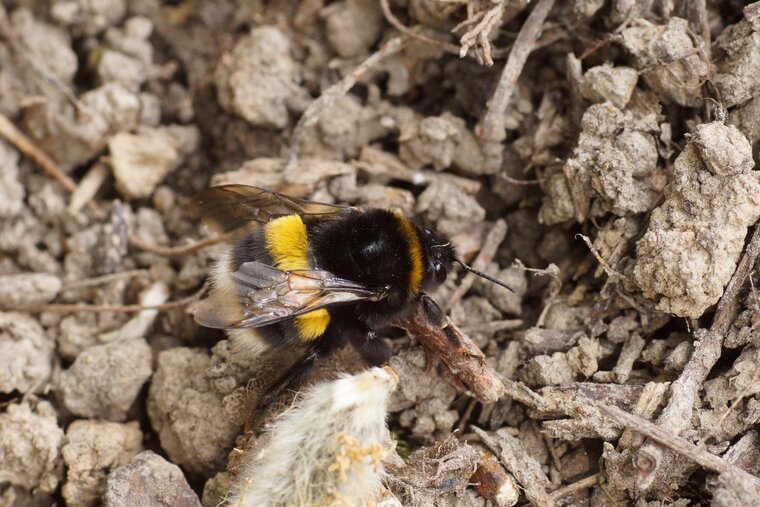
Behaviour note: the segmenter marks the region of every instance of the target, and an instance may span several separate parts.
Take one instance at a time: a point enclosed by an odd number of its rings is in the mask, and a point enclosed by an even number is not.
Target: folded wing
[[[203,301],[199,306],[194,319],[203,326],[222,329],[254,328],[266,326],[316,310],[359,301],[380,300],[386,295],[382,292],[373,291],[357,283],[337,277],[328,271],[320,270],[302,270],[284,271],[257,261],[243,263],[233,275],[234,283],[244,310],[242,318],[233,320],[226,316],[224,310],[213,304],[211,300]]]
[[[233,231],[253,223],[265,224],[279,217],[295,214],[303,216],[323,216],[336,214],[351,208],[301,199],[256,187],[244,185],[231,184],[207,188],[195,195],[190,204],[190,211],[212,230],[222,233]]]

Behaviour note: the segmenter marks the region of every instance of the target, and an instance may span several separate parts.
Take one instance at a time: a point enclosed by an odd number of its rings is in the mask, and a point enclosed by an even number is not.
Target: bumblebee
[[[498,283],[503,284],[461,263],[449,238],[429,228],[418,226],[397,211],[377,208],[364,209],[314,202],[246,185],[223,185],[205,189],[194,197],[190,208],[212,230],[223,233],[239,230],[214,267],[211,276],[212,288],[208,297],[201,302],[194,319],[203,326],[227,330],[235,353],[254,356],[266,350],[299,343],[306,346],[307,352],[274,387],[292,386],[307,373],[317,358],[323,358],[349,342],[370,366],[382,366],[390,357],[390,348],[374,331],[390,324],[412,308],[412,303],[444,282],[455,261],[467,269]]]

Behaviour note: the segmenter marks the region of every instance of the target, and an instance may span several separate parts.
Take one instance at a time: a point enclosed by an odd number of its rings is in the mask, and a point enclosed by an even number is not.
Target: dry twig
[[[403,35],[389,40],[376,52],[369,56],[350,73],[341,80],[323,91],[320,97],[311,102],[301,116],[292,133],[285,172],[286,173],[298,170],[298,160],[301,141],[305,128],[314,124],[323,110],[328,107],[338,98],[344,95],[366,74],[388,56],[395,54],[405,47],[409,40],[409,36]]]
[[[601,256],[597,250],[593,245],[589,237],[582,234],[577,234],[575,238],[579,237],[583,240],[587,247],[594,256],[610,279],[616,278],[627,282],[627,278],[623,275],[610,266],[605,259]]]
[[[30,308],[21,308],[20,310],[35,313],[45,312],[58,313],[103,313],[107,312],[128,313],[136,313],[148,310],[165,311],[186,306],[199,299],[206,290],[208,286],[204,285],[197,291],[191,295],[181,299],[157,305],[142,305],[138,304],[128,305],[115,305],[67,304],[53,303]]]
[[[421,33],[421,26],[411,28],[405,25],[393,14],[387,0],[380,0],[381,7],[387,21],[401,33],[414,39],[437,47],[451,54],[459,55],[461,59],[469,55],[469,50],[476,42],[480,42],[483,52],[476,52],[474,56],[481,62],[491,67],[494,58],[499,58],[508,54],[506,49],[492,49],[487,36],[490,31],[497,22],[501,21],[501,15],[503,11],[503,3],[500,2],[498,16],[490,10],[477,15],[454,27],[453,32],[466,25],[488,16],[486,26],[481,22],[477,27],[467,32],[460,40],[461,45],[457,46],[446,41],[434,38]],[[485,41],[480,40],[482,35]],[[464,42],[468,43],[466,48]]]
[[[598,484],[603,475],[597,473],[582,479],[556,490],[549,495],[552,502],[555,502],[568,495],[581,490],[590,488]]]
[[[165,257],[178,257],[190,254],[216,244],[225,242],[237,236],[241,231],[235,230],[217,236],[186,245],[170,247],[165,247],[151,244],[135,236],[130,236],[129,241],[131,245],[146,252]]]
[[[718,304],[710,331],[698,331],[695,349],[678,379],[671,384],[669,401],[658,419],[657,424],[667,428],[675,434],[679,434],[690,425],[696,400],[708,374],[720,357],[724,337],[734,319],[739,305],[738,296],[740,290],[753,268],[760,252],[760,227],[755,227],[752,238]],[[646,442],[639,450],[639,454],[645,454],[656,462],[643,486],[650,486],[659,473],[669,468],[663,464],[662,449],[652,442]]]
[[[485,357],[478,347],[451,322],[433,300],[425,296],[415,306],[414,310],[409,315],[398,321],[396,325],[406,330],[417,338],[424,348],[438,357],[461,382],[470,389],[475,397],[483,403],[492,403],[498,400],[504,391],[504,387],[498,376],[485,362]]]
[[[148,274],[148,270],[144,269],[136,269],[108,274],[100,276],[67,282],[62,286],[61,291],[66,291],[75,290],[97,286],[132,277],[144,274]]]
[[[689,458],[705,469],[720,473],[731,472],[735,473],[748,474],[737,467],[728,463],[719,457],[703,449],[699,448],[687,440],[678,436],[659,425],[616,407],[598,403],[588,400],[588,402],[596,406],[602,414],[611,419],[624,428],[628,428],[647,437],[664,446],[675,451],[679,454]],[[758,478],[752,477],[753,481],[760,483]]]
[[[514,91],[515,86],[529,55],[533,50],[543,28],[543,24],[553,5],[555,0],[539,0],[523,25],[512,47],[506,64],[502,72],[498,85],[488,104],[488,108],[477,130],[484,143],[484,151],[489,159],[486,163],[497,169],[501,164],[501,142],[506,138],[505,123],[505,113]]]
[[[483,442],[494,454],[498,456],[504,466],[524,489],[526,496],[531,503],[540,507],[550,507],[554,504],[547,492],[550,482],[538,462],[528,454],[520,441],[516,438],[501,430],[497,431],[493,436],[479,428],[472,426],[473,431],[481,438]]]
[[[515,259],[513,265],[527,272],[532,272],[536,276],[549,276],[551,280],[549,287],[549,295],[540,314],[535,326],[542,327],[547,313],[554,303],[561,290],[562,285],[562,281],[559,275],[560,271],[558,266],[552,262],[546,269],[529,268],[519,259]]]
[[[69,212],[73,214],[81,210],[81,208],[91,202],[97,192],[105,181],[109,173],[108,168],[102,163],[95,163],[81,180],[76,188],[72,193],[68,209]]]
[[[77,190],[77,184],[67,175],[62,171],[56,162],[51,159],[48,155],[35,146],[33,142],[22,132],[5,116],[0,113],[0,135],[14,145],[17,149],[30,158],[67,190],[72,193]],[[86,205],[91,209],[98,219],[104,218],[105,214],[102,208],[96,202],[89,200]]]
[[[504,13],[505,0],[495,0],[491,8],[478,14],[476,18],[470,18],[468,21],[479,19],[477,25],[464,34],[460,39],[461,48],[459,57],[464,57],[470,48],[477,44],[479,45],[484,63],[488,66],[492,66],[493,64],[490,41],[488,37],[493,28],[501,21]]]
[[[388,0],[380,0],[380,4],[385,18],[391,25],[404,35],[422,42],[436,46],[452,54],[460,54],[460,48],[455,45],[442,40],[436,39],[420,33],[418,29],[408,27],[401,22],[393,13],[389,5]]]

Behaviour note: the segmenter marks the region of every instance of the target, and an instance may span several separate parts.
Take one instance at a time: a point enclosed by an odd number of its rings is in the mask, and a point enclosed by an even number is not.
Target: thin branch
[[[136,269],[99,276],[80,280],[76,280],[66,283],[62,286],[61,291],[67,291],[81,289],[106,284],[115,281],[141,275],[142,274],[147,274],[149,270],[143,269]]]
[[[458,423],[453,433],[457,433],[461,434],[464,430],[476,406],[477,406],[478,400],[474,398],[471,398],[465,410],[462,414]]]
[[[411,28],[403,24],[393,13],[388,3],[388,0],[380,0],[381,7],[386,19],[391,25],[402,33],[414,39],[437,47],[451,54],[457,55],[461,58],[468,56],[472,56],[477,59],[480,63],[484,63],[490,67],[493,63],[493,58],[500,58],[507,55],[509,49],[491,49],[490,43],[487,39],[487,33],[493,26],[497,22],[501,20],[501,16],[494,17],[491,24],[482,36],[486,38],[485,44],[482,40],[481,45],[487,44],[488,50],[484,50],[482,55],[476,51],[474,55],[469,52],[471,44],[466,47],[453,44],[446,41],[430,37],[420,32],[421,25]],[[451,31],[454,32],[463,27],[478,21],[482,17],[486,16],[489,11],[484,11],[454,27]],[[462,37],[467,37],[465,42],[469,41],[472,36],[470,31]],[[483,31],[473,34],[477,41],[478,36],[483,34]]]
[[[502,174],[497,177],[507,182],[514,185],[525,186],[539,185],[541,182],[537,179],[531,179],[525,180],[517,179],[505,174]]]
[[[603,257],[599,253],[592,243],[589,237],[582,234],[576,234],[576,238],[579,237],[583,240],[587,247],[594,256],[608,276],[608,277],[612,279],[617,278],[623,281],[627,281],[626,277],[611,267]]]
[[[602,473],[597,473],[572,483],[556,490],[549,495],[551,501],[556,502],[562,498],[577,491],[587,489],[594,486],[599,483],[602,477]]]
[[[136,313],[148,310],[165,311],[186,306],[200,298],[207,288],[205,284],[202,288],[191,295],[181,299],[157,305],[142,305],[138,304],[128,305],[113,305],[67,304],[60,304],[54,303],[31,308],[22,308],[19,310],[35,313],[43,312],[60,313],[104,313],[108,312],[125,313]]]
[[[380,4],[384,15],[388,22],[401,33],[411,38],[419,40],[422,42],[439,47],[448,53],[459,55],[460,53],[460,47],[442,40],[436,39],[423,34],[417,30],[406,26],[394,15],[389,5],[388,0],[380,0]]]
[[[494,3],[496,4],[492,8],[482,13],[480,22],[460,38],[461,49],[459,54],[460,58],[465,56],[470,48],[477,43],[479,43],[484,63],[489,67],[493,65],[490,41],[488,35],[495,26],[502,21],[505,1],[503,0]]]
[[[316,122],[322,111],[329,106],[338,98],[344,95],[367,73],[387,57],[401,51],[410,40],[408,36],[404,35],[389,40],[376,52],[371,55],[360,64],[350,73],[341,80],[331,86],[322,93],[320,97],[311,102],[301,116],[292,133],[285,173],[297,170],[300,146],[305,128]]]
[[[414,310],[393,324],[404,329],[417,338],[422,346],[441,360],[457,378],[472,392],[474,397],[484,403],[493,403],[501,397],[505,389],[498,375],[488,365],[483,354],[474,342],[450,321],[434,301],[426,296],[415,304]]]
[[[481,137],[486,141],[500,142],[504,140],[506,136],[504,121],[506,110],[512,97],[515,86],[529,55],[533,50],[543,28],[543,24],[553,5],[555,0],[539,0],[521,28],[512,47],[506,64],[503,70],[497,87],[488,105],[487,111],[478,129]]]
[[[217,236],[186,245],[171,247],[165,247],[151,244],[135,236],[128,238],[131,245],[144,251],[154,254],[166,257],[177,257],[187,255],[216,244],[225,242],[233,238],[239,234],[240,230],[235,230]]]
[[[75,214],[80,211],[82,207],[90,203],[108,176],[109,172],[105,164],[98,162],[92,166],[84,177],[80,181],[78,185],[72,194],[68,208],[69,213]]]
[[[35,146],[33,142],[10,121],[7,117],[0,113],[0,135],[14,145],[18,150],[31,159],[68,191],[74,193],[77,189],[77,184],[67,175],[61,170],[57,163],[41,150]],[[87,205],[95,214],[97,218],[101,219],[105,217],[104,211],[98,204],[93,201],[89,201]]]
[[[560,272],[559,267],[552,263],[545,269],[527,268],[520,259],[515,259],[512,266],[516,266],[528,272],[533,272],[537,276],[547,276],[551,278],[549,285],[549,295],[539,316],[535,325],[537,327],[542,327],[547,314],[550,308],[554,305],[555,301],[561,290],[563,284],[559,274]]]
[[[601,413],[623,427],[645,436],[661,445],[671,449],[697,463],[704,468],[718,473],[733,472],[741,469],[728,463],[719,457],[695,445],[661,426],[636,415],[627,412],[617,407],[595,402],[589,399],[587,402],[598,408]]]

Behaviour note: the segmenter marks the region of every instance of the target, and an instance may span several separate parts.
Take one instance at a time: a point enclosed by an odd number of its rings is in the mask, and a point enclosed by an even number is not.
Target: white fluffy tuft
[[[265,447],[252,455],[244,457],[238,482],[232,493],[229,505],[240,507],[301,506],[306,507],[371,505],[381,484],[383,471],[380,461],[386,451],[384,444],[389,440],[385,422],[388,397],[398,384],[395,374],[384,369],[372,368],[358,374],[319,384],[309,389],[295,407],[284,414],[273,426]]]

